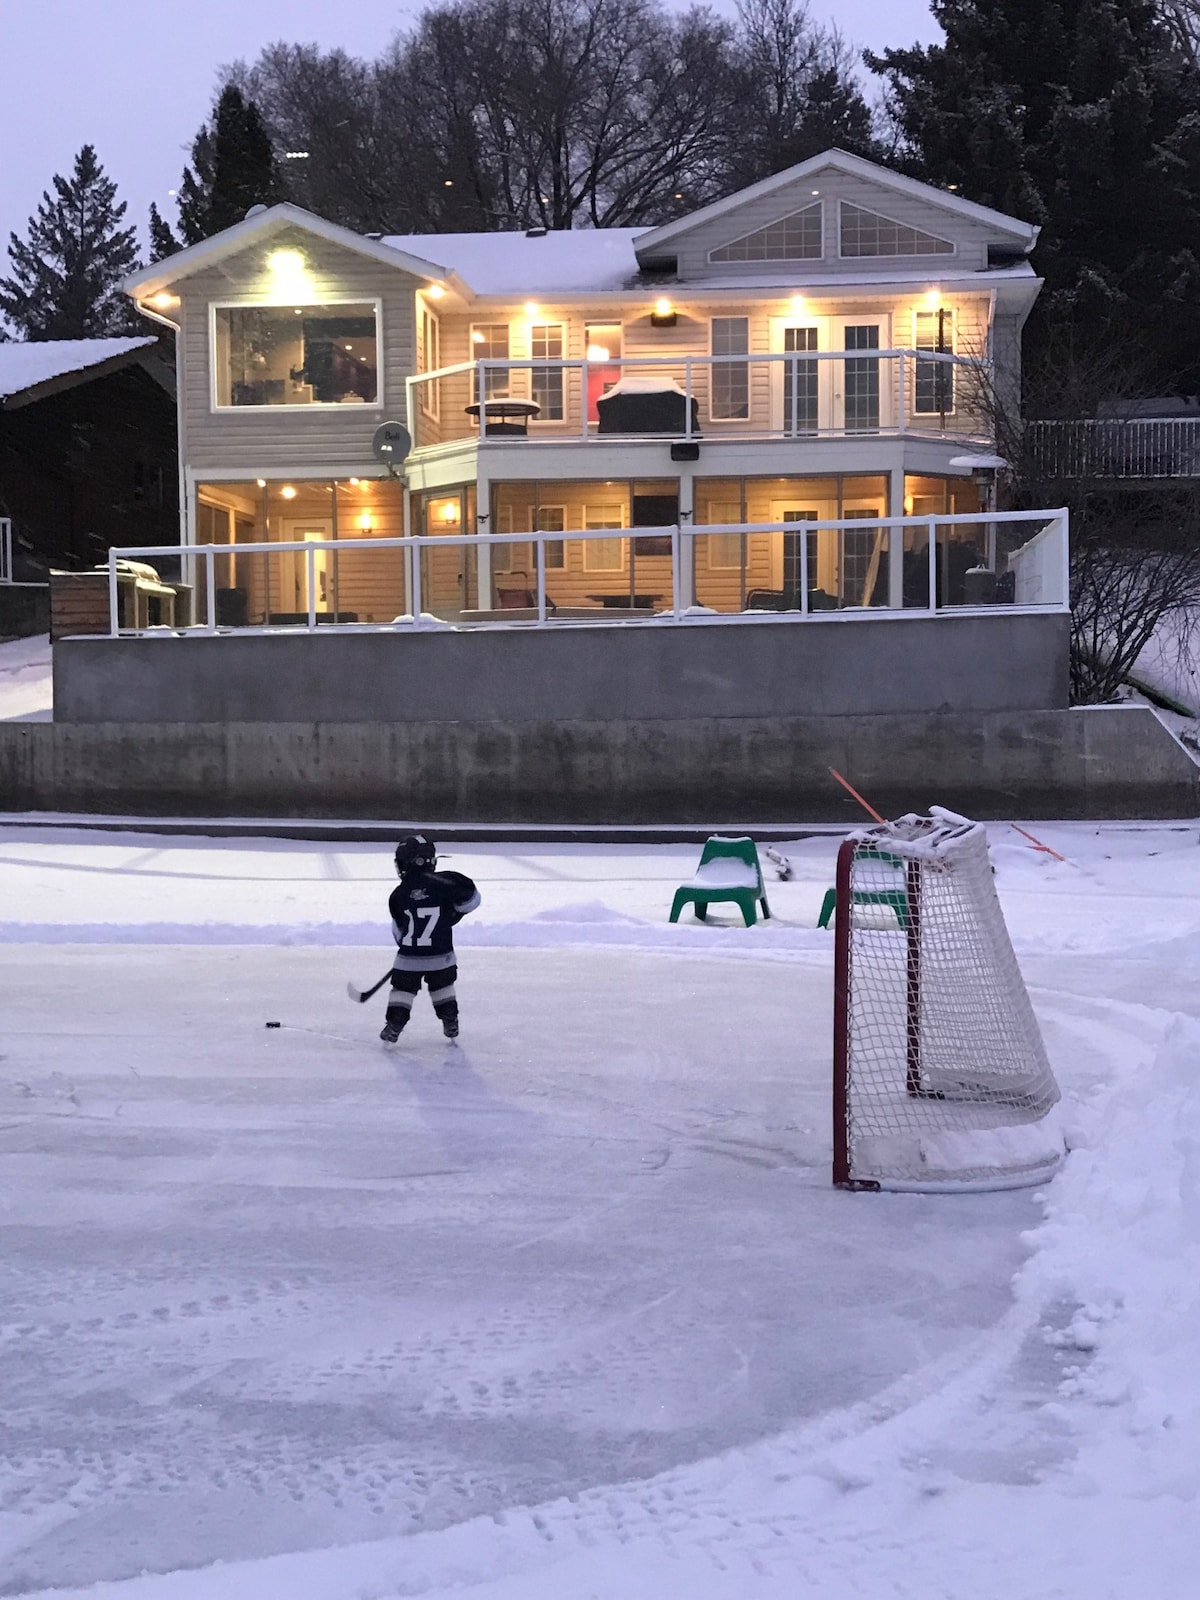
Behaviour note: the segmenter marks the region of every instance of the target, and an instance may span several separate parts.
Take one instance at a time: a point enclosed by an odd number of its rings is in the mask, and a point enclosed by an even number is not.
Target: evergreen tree
[[[932,13],[945,31],[945,44],[866,54],[867,64],[887,80],[891,110],[915,175],[1043,227],[1033,262],[1047,281],[1027,341],[1033,362],[1047,349],[1047,329],[1068,325],[1079,349],[1100,348],[1118,332],[1136,330],[1157,387],[1200,385],[1200,90],[1194,67],[1164,29],[1154,0],[933,0]]]
[[[71,177],[53,176],[54,195],[44,193],[36,215],[29,220],[27,240],[11,234],[8,250],[12,276],[0,279],[0,310],[21,337],[33,340],[90,338],[139,331],[135,311],[118,286],[138,265],[135,229],[120,227],[127,205],[116,200],[116,186],[105,174],[92,145],[85,145],[76,157]]]
[[[157,262],[181,250],[181,243],[158,210],[156,204],[152,202],[149,209],[149,233],[151,248],[151,262]]]
[[[201,128],[193,144],[192,165],[185,171],[180,190],[179,223],[185,244],[191,245],[242,220],[251,206],[273,204],[285,198],[284,185],[267,130],[255,103],[245,98],[237,85],[229,84],[222,90],[209,125]]]

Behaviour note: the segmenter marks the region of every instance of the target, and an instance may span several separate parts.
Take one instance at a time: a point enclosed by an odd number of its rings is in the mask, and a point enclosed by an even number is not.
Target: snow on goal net
[[[1059,1092],[1003,920],[983,826],[934,806],[928,818],[912,815],[850,835],[839,851],[836,889],[834,1063],[834,1183],[840,1187],[913,1190],[1006,1188],[1038,1183],[1052,1175],[1064,1152],[1054,1108]]]

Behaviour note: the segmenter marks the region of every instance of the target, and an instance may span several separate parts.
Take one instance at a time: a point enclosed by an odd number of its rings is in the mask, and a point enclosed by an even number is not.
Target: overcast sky
[[[173,224],[176,216],[169,192],[176,187],[195,131],[211,109],[219,66],[240,57],[253,58],[264,44],[280,39],[339,47],[371,58],[424,7],[419,0],[163,0],[0,0],[0,276],[6,271],[9,232],[24,234],[26,222],[56,172],[67,173],[80,146],[90,141],[129,207],[128,218],[142,228],[152,199]],[[819,20],[835,19],[848,40],[877,48],[939,37],[925,0],[812,0],[812,15]],[[714,0],[714,10],[732,10],[732,0]]]

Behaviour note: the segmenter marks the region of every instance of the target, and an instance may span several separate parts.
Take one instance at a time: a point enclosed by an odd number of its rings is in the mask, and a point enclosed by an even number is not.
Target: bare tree
[[[1068,455],[1045,447],[1059,428],[1088,430],[1100,408],[1118,425],[1145,389],[1143,355],[1134,342],[1115,337],[1109,349],[1080,348],[1065,324],[1052,330],[1045,364],[1027,377],[1025,411],[1035,414],[1031,427],[1015,393],[1001,393],[984,352],[971,353],[961,383],[963,409],[981,419],[1009,466],[1001,481],[1005,506],[1015,508],[1065,506],[1070,513],[1071,699],[1079,705],[1114,701],[1135,673],[1138,660],[1153,642],[1162,656],[1184,669],[1190,667],[1200,611],[1200,496],[1176,481],[1163,485],[1123,480],[1119,475],[1131,465],[1116,452],[1070,452],[1076,465],[1061,467]]]

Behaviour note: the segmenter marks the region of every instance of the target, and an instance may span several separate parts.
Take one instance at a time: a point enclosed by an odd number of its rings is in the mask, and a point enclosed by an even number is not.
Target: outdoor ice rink
[[[462,1041],[444,1045],[424,995],[398,1048],[378,1044],[383,998],[353,1006],[345,982],[373,983],[391,963],[384,908],[393,879],[388,847],[50,831],[13,824],[0,840],[0,1595],[64,1594],[137,1600],[371,1600],[466,1593],[484,1600],[725,1600],[736,1595],[1005,1600],[1173,1599],[1200,1593],[1200,1405],[1193,1371],[1200,1257],[1199,852],[1197,825],[1038,827],[1067,863],[1036,853],[1006,826],[991,831],[1003,907],[1063,1093],[1073,1155],[1047,1190],[967,1196],[849,1196],[829,1187],[832,940],[814,927],[838,843],[832,834],[786,845],[795,879],[769,883],[770,925],[666,923],[671,896],[698,856],[688,846],[448,845],[449,864],[478,878],[485,905],[459,931]]]

